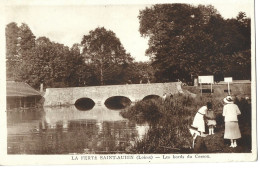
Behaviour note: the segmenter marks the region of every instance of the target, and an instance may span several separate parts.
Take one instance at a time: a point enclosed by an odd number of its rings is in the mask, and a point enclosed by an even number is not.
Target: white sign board
[[[198,79],[200,84],[205,83],[210,84],[208,83],[212,83],[213,85],[214,81],[214,76],[212,75],[208,76],[198,76]]]
[[[228,82],[226,83],[231,82],[233,81],[232,77],[225,77],[224,80],[224,82]]]

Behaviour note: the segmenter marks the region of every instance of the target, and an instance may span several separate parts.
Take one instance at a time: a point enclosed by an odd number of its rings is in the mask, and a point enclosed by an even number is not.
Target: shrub
[[[166,99],[165,101],[161,99],[157,99],[142,101],[137,102],[135,105],[129,107],[121,112],[122,116],[131,120],[141,123],[148,122],[150,127],[143,139],[137,140],[135,144],[131,150],[134,153],[176,153],[191,152],[192,138],[189,132],[189,127],[192,123],[194,117],[197,111],[201,106],[206,105],[207,102],[212,102],[214,112],[216,115],[217,124],[218,128],[223,129],[224,121],[222,115],[223,106],[222,101],[223,97],[205,96],[198,96],[194,98],[183,94],[179,94],[171,98]],[[247,109],[247,114],[249,109],[249,108],[243,100],[239,100],[238,102],[241,112]]]

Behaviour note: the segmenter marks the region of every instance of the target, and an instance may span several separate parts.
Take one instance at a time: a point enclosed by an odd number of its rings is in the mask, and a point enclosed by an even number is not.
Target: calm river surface
[[[7,115],[8,137],[8,154],[88,154],[127,153],[136,140],[142,139],[148,128],[148,124],[137,124],[124,118],[119,114],[120,110],[111,110],[103,106],[96,106],[92,109],[88,111],[79,111],[74,105],[69,107],[48,108],[38,109],[32,109],[24,111],[9,111]]]

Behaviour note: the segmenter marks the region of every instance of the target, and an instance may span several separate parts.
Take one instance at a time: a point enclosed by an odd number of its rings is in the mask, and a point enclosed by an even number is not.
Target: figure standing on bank
[[[237,143],[236,140],[240,138],[241,138],[241,133],[239,127],[238,121],[238,117],[237,116],[241,114],[241,113],[237,105],[235,104],[234,103],[232,98],[230,95],[226,97],[223,100],[225,104],[223,108],[223,114],[225,122],[225,126],[224,139],[230,139],[231,143],[230,147],[235,148],[233,147],[237,147]]]

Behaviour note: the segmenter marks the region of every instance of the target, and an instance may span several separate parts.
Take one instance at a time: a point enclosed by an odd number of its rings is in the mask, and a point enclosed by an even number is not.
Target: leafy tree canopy
[[[213,74],[220,72],[224,75],[230,75],[238,65],[235,61],[235,54],[239,53],[241,57],[250,61],[250,55],[241,56],[245,50],[246,51],[251,48],[250,29],[250,19],[246,17],[244,13],[240,13],[236,19],[223,19],[216,9],[212,6],[206,6],[200,5],[197,7],[185,4],[160,4],[141,10],[139,16],[140,26],[139,30],[141,35],[145,37],[149,37],[149,47],[145,53],[151,57],[152,65],[156,71],[155,76],[158,82],[171,81],[175,81],[178,79],[188,82],[192,80],[193,76],[208,74]],[[251,73],[247,70],[241,71],[242,75],[235,79],[246,79],[250,78]],[[227,61],[232,61],[231,63],[227,63]],[[250,68],[250,66],[246,66],[245,68]]]
[[[88,35],[84,35],[81,44],[83,47],[83,55],[87,64],[93,67],[93,71],[97,71],[93,74],[99,77],[96,84],[119,84],[126,83],[127,78],[126,71],[130,63],[132,63],[133,59],[129,54],[127,54],[123,46],[120,41],[116,36],[114,32],[107,30],[103,27],[99,27],[94,30],[90,31]]]

